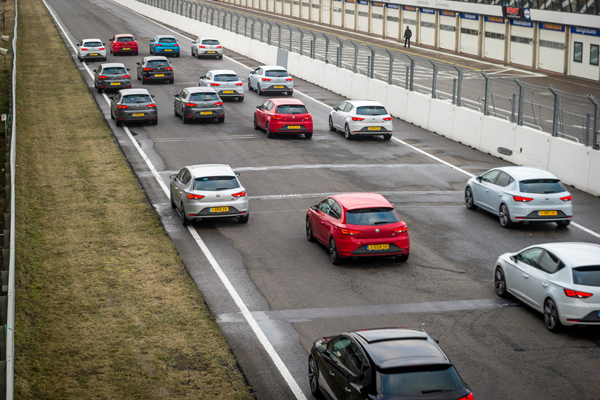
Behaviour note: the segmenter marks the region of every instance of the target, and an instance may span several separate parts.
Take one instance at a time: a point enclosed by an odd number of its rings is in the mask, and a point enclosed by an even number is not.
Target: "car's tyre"
[[[392,134],[388,133],[389,134],[384,134],[383,137],[384,140],[390,140],[392,136]]]
[[[254,116],[253,125],[254,125],[254,129],[256,130],[260,130],[260,128],[257,123],[256,116]]]
[[[266,122],[265,135],[268,138],[273,138],[273,133],[271,132],[269,122]]]
[[[333,124],[332,119],[333,118],[329,117],[329,130],[332,132],[336,132],[337,129],[335,128]]]
[[[136,74],[137,80],[141,80],[140,76],[138,75],[140,74]]]
[[[249,91],[253,91],[253,88],[252,88],[250,80],[248,80],[248,89]]]
[[[510,214],[508,208],[505,204],[500,205],[499,216],[499,221],[501,226],[505,228],[510,228],[515,224],[511,221],[510,217]]]
[[[494,275],[494,284],[496,293],[499,297],[506,298],[508,297],[508,295],[505,276],[503,270],[500,266],[497,266]]]
[[[98,93],[101,94],[103,90],[103,89],[98,87],[97,90]]]
[[[293,91],[289,91],[286,93],[288,96],[292,96],[293,95]]]
[[[553,300],[549,298],[544,303],[544,321],[546,328],[550,331],[554,333],[560,332],[562,330],[563,326],[560,321],[557,307]]]
[[[153,55],[152,47],[149,47],[149,51],[150,55]]]
[[[187,226],[189,225],[191,221],[186,216],[184,204],[182,202],[181,207],[181,214],[182,224],[183,226]]]
[[[308,139],[312,138],[313,134],[312,130],[311,132],[308,132],[304,134],[305,138]]]
[[[218,59],[222,59],[224,57],[222,55],[217,57]]]
[[[348,125],[345,126],[344,135],[347,140],[352,140],[353,138],[352,134]]]
[[[179,117],[179,115],[176,108],[174,106],[174,115],[175,117]]]
[[[306,219],[306,232],[307,240],[310,242],[315,242],[315,240],[312,229],[309,216]]]
[[[311,392],[314,397],[318,399],[322,399],[322,393],[319,386],[318,375],[319,377],[318,368],[316,362],[312,356],[309,356],[308,365],[308,376],[310,388]]]
[[[194,51],[192,46],[191,51],[191,56],[194,57],[195,56]]]
[[[141,82],[142,80],[142,85],[148,84],[147,83],[147,81],[142,79]]]
[[[158,123],[158,117],[156,118],[152,120],[151,119],[151,124],[153,125],[157,125]]]
[[[239,217],[238,220],[239,223],[247,223],[249,219],[249,213],[245,214],[247,215],[241,216]]]
[[[173,84],[174,82],[174,78],[170,78],[169,81],[170,84]]]
[[[474,199],[473,195],[472,190],[469,186],[465,190],[465,205],[467,209],[472,210],[477,210],[478,206],[474,204]]]
[[[190,119],[186,118],[185,115],[182,115],[182,123],[184,124],[188,124],[190,121]]]
[[[225,117],[223,116],[224,117],[220,117],[216,120],[220,123],[223,123],[225,121]]]
[[[243,102],[244,100],[244,96],[239,96],[238,99],[238,101]]]
[[[260,97],[261,95],[262,97],[263,93],[261,89],[260,84],[258,84],[257,87],[257,92]]]
[[[396,255],[395,257],[396,261],[401,262],[405,262],[407,261],[409,257],[409,253],[405,253],[405,254]]]
[[[102,60],[102,61],[106,61],[107,59],[107,57],[103,57]]]
[[[177,53],[176,56],[178,59],[180,57],[180,53]]]
[[[116,120],[116,125],[117,127],[121,127],[122,126],[122,122],[119,120],[115,118]]]
[[[137,51],[133,53],[135,54],[133,55],[136,55],[137,57],[138,53]]]
[[[555,223],[559,226],[557,227],[565,227],[569,226],[571,221],[570,220],[566,220],[564,221],[558,221]]]
[[[342,264],[342,259],[339,254],[336,243],[333,237],[330,240],[330,246],[329,251],[331,263],[335,265],[339,265]]]
[[[172,193],[170,193],[170,202],[171,208],[175,209],[176,207],[175,203],[174,202]]]
[[[111,115],[111,119],[113,119],[114,121],[115,117],[112,112],[112,109],[110,115]]]

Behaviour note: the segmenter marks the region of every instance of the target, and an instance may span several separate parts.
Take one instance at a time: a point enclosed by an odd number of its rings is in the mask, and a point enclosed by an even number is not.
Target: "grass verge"
[[[137,186],[132,173],[44,6],[40,0],[20,0],[17,99],[17,170],[16,177],[17,237],[16,306],[16,398],[131,399],[189,398],[202,399],[249,399],[253,397],[222,334],[142,190]]]

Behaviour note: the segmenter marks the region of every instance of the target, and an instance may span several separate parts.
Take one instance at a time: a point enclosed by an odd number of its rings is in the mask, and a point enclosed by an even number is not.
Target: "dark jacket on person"
[[[409,28],[405,28],[407,29],[405,30],[403,38],[406,39],[410,39],[412,36],[412,32]]]

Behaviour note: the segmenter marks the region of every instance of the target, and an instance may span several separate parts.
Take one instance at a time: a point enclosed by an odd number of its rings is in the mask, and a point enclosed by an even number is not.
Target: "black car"
[[[451,362],[431,337],[425,331],[400,328],[358,330],[357,331],[320,339],[313,344],[308,361],[310,389],[314,396],[318,398],[324,396],[329,399],[338,400],[346,399],[409,400],[473,400],[473,396],[468,386],[464,383]]]
[[[142,81],[142,84],[146,84],[150,81],[162,81],[166,80],[170,83],[174,83],[174,71],[168,59],[163,56],[150,56],[148,57],[144,57],[141,62],[136,63],[137,65],[137,79]]]

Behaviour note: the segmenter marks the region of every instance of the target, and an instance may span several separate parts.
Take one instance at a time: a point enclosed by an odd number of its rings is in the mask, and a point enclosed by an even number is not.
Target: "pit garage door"
[[[478,56],[479,40],[479,15],[466,13],[460,13],[460,39],[459,52]]]
[[[307,20],[311,19],[310,18],[310,5],[309,0],[301,0],[301,18]]]
[[[357,21],[357,27],[359,31],[367,33],[369,32],[369,2],[366,0],[357,0],[357,15],[358,13]]]
[[[436,16],[436,12],[434,9],[426,8],[421,8],[420,11],[420,36],[419,34],[420,44],[435,46]]]
[[[355,0],[343,0],[345,1],[344,6],[345,6],[344,15],[344,28],[354,30],[355,28],[355,21],[356,7]]]
[[[259,9],[260,9],[260,0],[253,0],[252,3],[252,8]]]
[[[384,13],[385,9],[384,7],[384,3],[380,2],[373,1],[371,4],[371,34],[377,35],[379,36],[383,36],[383,31],[384,23],[383,25],[384,17]]]
[[[417,28],[416,23],[417,13],[416,15],[417,8],[412,6],[402,6],[402,23],[400,27],[400,33],[399,31],[400,40],[404,42],[404,33],[407,26],[409,27],[412,32],[411,42],[416,42],[417,36]]]
[[[300,9],[301,5],[300,4],[301,0],[292,0],[292,16],[296,18],[299,18],[300,16]]]
[[[539,63],[539,68],[559,73],[564,73],[565,47],[565,26],[563,25],[548,23],[543,23],[539,22],[539,53],[538,57]]]
[[[484,29],[485,33],[484,42],[484,49],[483,54],[485,58],[489,58],[497,60],[504,61],[505,39],[505,22],[504,18],[499,17],[485,16],[484,21]]]
[[[279,14],[281,14],[283,11],[283,1],[281,0],[276,0],[275,8],[275,12]]]
[[[318,22],[320,22],[320,0],[312,0],[310,1],[311,5],[311,21]]]
[[[322,0],[321,3],[321,16],[320,14],[321,19],[321,23],[329,25],[331,24],[331,15],[332,1],[330,0]]]
[[[267,0],[267,10],[270,12],[274,12],[275,8],[275,0]]]
[[[333,26],[342,27],[342,20],[343,22],[342,13],[342,7],[343,5],[342,0],[333,0],[332,17],[332,24]]]
[[[400,30],[400,9],[399,11],[400,6],[396,4],[392,4],[386,3],[386,29],[385,36],[394,39],[400,39],[401,35],[399,34]]]
[[[456,49],[456,26],[457,22],[456,13],[452,11],[440,10],[439,13],[439,48],[455,51]]]
[[[589,28],[585,27],[571,26],[570,52],[569,61],[570,68],[569,70],[571,75],[598,81],[600,74],[599,60],[600,52],[600,29]]]
[[[283,14],[289,16],[291,16],[291,0],[284,0],[283,9]]]
[[[533,67],[533,22],[529,21],[514,20],[510,20],[510,63],[513,63],[530,67]]]

